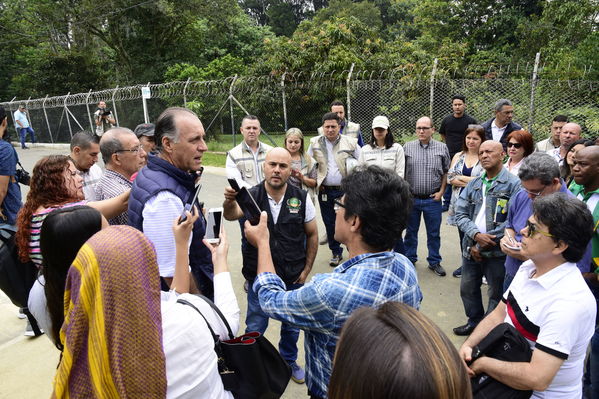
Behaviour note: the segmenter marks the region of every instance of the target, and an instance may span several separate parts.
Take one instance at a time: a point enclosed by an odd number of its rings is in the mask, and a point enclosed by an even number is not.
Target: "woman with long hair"
[[[304,148],[304,136],[300,129],[296,128],[289,128],[285,135],[285,147],[290,154],[292,159],[291,166],[291,175],[288,180],[288,183],[298,188],[306,190],[314,203],[315,200],[315,188],[317,184],[316,178],[317,176],[317,163],[311,156],[305,153]]]

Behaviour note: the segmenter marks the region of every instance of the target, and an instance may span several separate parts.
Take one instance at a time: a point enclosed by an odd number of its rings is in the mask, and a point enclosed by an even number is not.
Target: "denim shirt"
[[[489,250],[481,250],[481,255],[486,258],[506,256],[499,247],[499,242],[503,235],[507,219],[508,203],[511,197],[521,189],[519,178],[511,174],[507,169],[503,168],[488,191],[486,197],[486,224],[487,234],[495,235],[496,246]],[[474,236],[480,232],[475,221],[483,203],[483,191],[485,187],[480,176],[470,182],[462,191],[457,201],[455,218],[458,228],[465,234],[462,244],[463,251],[462,255],[467,259],[471,257],[469,249],[474,243]]]

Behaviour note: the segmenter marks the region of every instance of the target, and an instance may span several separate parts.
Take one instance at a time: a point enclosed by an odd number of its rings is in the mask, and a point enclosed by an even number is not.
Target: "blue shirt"
[[[376,308],[389,301],[401,302],[418,309],[422,296],[414,266],[404,256],[394,252],[365,253],[350,259],[339,266],[331,273],[315,275],[309,283],[298,289],[287,292],[282,279],[273,273],[261,273],[257,277],[252,288],[257,292],[262,310],[270,317],[297,326],[305,331],[306,385],[313,396],[326,397],[328,385],[332,369],[332,362],[341,327],[354,311],[361,307],[371,307]]]
[[[19,185],[15,178],[16,170],[16,165],[18,160],[18,156],[13,146],[0,138],[0,176],[9,176],[8,186],[6,195],[0,206],[6,219],[0,218],[0,223],[7,223],[11,225],[16,225],[16,216],[22,205],[21,198],[21,193]]]
[[[507,220],[505,227],[515,230],[514,240],[521,243],[522,237],[520,232],[525,226],[528,219],[532,214],[532,201],[529,197],[526,191],[522,188],[514,197],[510,202]],[[524,262],[507,255],[505,265],[506,275],[515,276],[520,266]],[[586,272],[590,271],[590,259],[591,255],[588,247],[583,257],[577,264],[577,266],[581,272]],[[575,197],[567,188],[563,181],[559,191]]]

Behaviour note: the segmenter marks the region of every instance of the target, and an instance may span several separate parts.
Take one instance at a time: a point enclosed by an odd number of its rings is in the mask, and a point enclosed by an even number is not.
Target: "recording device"
[[[206,241],[212,244],[219,244],[220,242],[219,234],[221,229],[221,225],[223,210],[222,206],[217,208],[212,208],[208,209],[206,230],[205,235]]]
[[[186,212],[188,211],[192,213],[193,215],[194,211],[193,208],[196,203],[198,199],[199,194],[201,190],[201,184],[198,184],[193,198],[191,203],[185,204],[184,209],[179,219],[178,224],[180,224],[186,220],[187,220],[187,217]],[[201,212],[201,208],[197,210]]]
[[[238,184],[235,179],[228,179],[230,186],[237,192],[236,201],[242,210],[246,219],[253,225],[257,225],[260,220],[261,211],[255,200],[245,186],[240,188]]]

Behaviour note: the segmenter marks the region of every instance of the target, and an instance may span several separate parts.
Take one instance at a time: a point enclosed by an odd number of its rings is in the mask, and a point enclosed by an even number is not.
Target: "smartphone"
[[[257,225],[260,220],[261,211],[255,200],[247,189],[246,187],[241,187],[236,196],[236,200],[243,212],[246,219],[249,220],[252,225]]]
[[[237,192],[241,191],[240,190],[240,188],[235,178],[229,178],[228,181],[231,187],[232,188]]]
[[[186,212],[188,211],[192,213],[193,215],[193,209],[194,205],[196,205],[201,189],[201,184],[198,184],[191,203],[188,203],[184,205],[184,209],[179,219],[178,225],[179,224],[180,224],[186,220],[187,220],[187,217]],[[197,210],[201,212],[201,208]]]
[[[207,218],[206,230],[205,235],[205,239],[210,243],[215,244],[219,244],[220,242],[219,234],[221,229],[221,225],[223,210],[222,206],[217,208],[212,208],[208,209]]]

